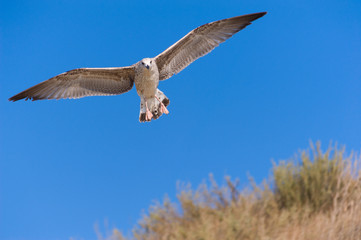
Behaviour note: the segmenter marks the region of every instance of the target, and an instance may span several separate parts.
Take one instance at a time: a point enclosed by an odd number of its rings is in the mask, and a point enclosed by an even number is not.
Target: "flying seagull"
[[[266,12],[249,14],[225,19],[205,24],[193,30],[163,52],[154,58],[145,58],[138,62],[130,66],[124,67],[102,68],[82,68],[71,70],[56,76],[34,86],[10,98],[9,101],[15,101],[23,99],[28,100],[34,100],[70,98],[74,99],[88,96],[111,95],[117,95],[130,91],[135,83],[137,92],[140,97],[140,110],[139,121],[144,122],[159,118],[163,113],[168,114],[167,106],[170,102],[163,92],[158,89],[159,81],[165,80],[181,71],[194,61],[210,52],[220,44],[247,26],[253,21],[265,15]]]

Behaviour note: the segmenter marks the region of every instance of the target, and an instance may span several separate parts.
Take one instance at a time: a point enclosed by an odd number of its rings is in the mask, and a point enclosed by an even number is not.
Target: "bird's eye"
[[[142,65],[144,65],[144,62],[142,62]]]
[[[149,62],[152,63],[152,61]]]

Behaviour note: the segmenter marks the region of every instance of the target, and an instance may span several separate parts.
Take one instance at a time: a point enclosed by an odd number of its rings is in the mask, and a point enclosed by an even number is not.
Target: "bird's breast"
[[[148,71],[143,71],[139,73],[139,72],[135,74],[135,85],[139,96],[147,98],[151,98],[155,96],[156,90],[158,86],[159,82],[159,74],[158,72],[150,71],[146,70]]]

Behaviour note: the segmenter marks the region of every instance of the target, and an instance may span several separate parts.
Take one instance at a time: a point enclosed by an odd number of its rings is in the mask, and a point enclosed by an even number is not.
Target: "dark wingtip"
[[[8,99],[9,101],[14,102],[22,99],[25,97],[21,97],[17,95],[14,96]]]
[[[9,101],[13,102],[24,99],[25,101],[30,100],[34,101],[36,100],[40,100],[42,99],[32,96],[30,96],[23,92],[22,92],[18,94],[13,96],[7,100],[9,100]]]
[[[251,18],[250,21],[253,21],[257,19],[262,17],[268,13],[266,12],[261,12],[257,13],[249,14],[247,15]]]
[[[24,91],[20,93],[15,95],[8,99],[8,100],[13,102],[24,99],[26,100],[30,99],[31,101],[33,97],[29,97],[29,95]]]
[[[24,99],[25,101],[29,100],[34,101],[38,100],[42,100],[44,98],[39,98],[39,97],[35,95],[31,92],[33,88],[37,86],[37,85],[33,87],[26,90],[15,95],[8,99],[8,100],[13,102]]]

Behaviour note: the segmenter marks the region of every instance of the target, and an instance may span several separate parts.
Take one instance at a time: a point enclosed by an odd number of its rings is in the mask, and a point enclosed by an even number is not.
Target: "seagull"
[[[169,114],[167,107],[170,102],[163,92],[158,89],[159,82],[167,79],[181,71],[194,61],[210,52],[221,43],[228,39],[236,33],[248,26],[253,21],[265,15],[268,12],[259,12],[225,19],[205,24],[191,31],[178,41],[156,57],[150,58],[145,58],[138,62],[130,66],[122,67],[100,68],[82,68],[71,70],[51,78],[17,94],[9,99],[9,101],[17,101],[23,99],[27,100],[60,99],[75,99],[90,96],[96,96],[117,95],[130,91],[135,83],[137,93],[140,98],[140,109],[139,122],[149,122],[153,119],[157,119],[163,114]]]

